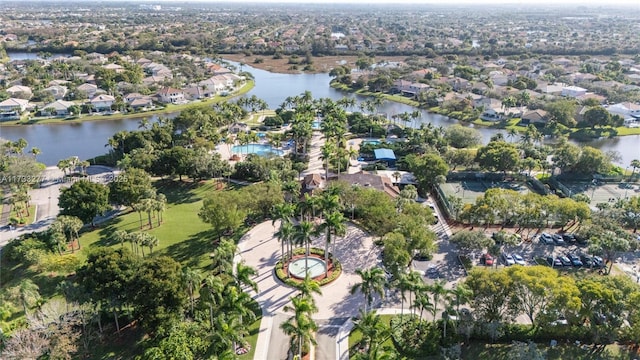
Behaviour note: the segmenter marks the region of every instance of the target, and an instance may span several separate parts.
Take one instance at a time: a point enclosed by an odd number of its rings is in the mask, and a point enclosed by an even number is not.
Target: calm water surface
[[[140,118],[134,119],[93,121],[76,124],[29,125],[21,126],[0,126],[0,137],[14,141],[23,137],[32,146],[40,148],[42,152],[38,159],[48,165],[55,165],[60,159],[75,156],[85,159],[103,154],[108,150],[105,146],[109,137],[121,130],[134,130],[138,128]],[[243,65],[243,70],[251,72],[255,78],[255,86],[246,96],[254,95],[266,101],[271,109],[276,109],[287,97],[299,95],[308,90],[316,98],[324,97],[337,100],[345,96],[353,97],[354,95],[342,92],[329,87],[330,77],[326,74],[277,74]],[[593,141],[586,144],[606,150],[618,151],[622,158],[619,164],[626,167],[633,159],[640,158],[640,136],[628,136],[612,139],[604,139]],[[435,126],[446,127],[459,122],[440,115],[421,111],[422,117],[415,124],[431,123]],[[378,111],[391,115],[415,110],[412,106],[387,101]],[[478,128],[485,142],[501,130]],[[14,53],[9,56],[14,59],[34,58],[38,55],[31,53]],[[357,102],[367,97],[355,96]],[[149,116],[150,121],[158,120],[156,116]],[[175,116],[175,114],[162,116]]]

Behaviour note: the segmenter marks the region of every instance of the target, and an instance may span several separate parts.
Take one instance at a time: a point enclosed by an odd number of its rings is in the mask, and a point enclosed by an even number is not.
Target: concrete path
[[[325,139],[323,135],[318,131],[314,131],[312,136],[310,149],[308,153],[309,157],[309,164],[308,168],[302,172],[302,176],[310,174],[321,174],[324,178],[325,172],[324,163],[321,157],[321,148],[325,143]]]
[[[258,273],[254,280],[258,286],[258,292],[250,294],[261,306],[263,315],[256,347],[255,359],[262,360],[280,359],[286,355],[289,338],[280,331],[280,324],[292,315],[284,312],[283,307],[290,303],[290,298],[296,294],[295,289],[287,287],[276,278],[273,270],[280,257],[281,245],[273,235],[280,223],[272,224],[270,220],[257,225],[243,236],[238,246],[239,251],[236,261],[242,261],[256,269]],[[343,274],[334,282],[322,288],[323,295],[313,295],[319,310],[314,316],[320,325],[317,338],[318,344],[315,354],[317,359],[334,359],[336,355],[337,336],[341,325],[351,317],[357,315],[364,302],[362,294],[350,295],[350,288],[359,281],[359,276],[354,272],[358,268],[367,268],[380,265],[378,248],[373,243],[373,239],[352,224],[348,224],[346,236],[338,238],[335,253],[343,266]],[[324,248],[324,238],[314,239],[314,246]]]

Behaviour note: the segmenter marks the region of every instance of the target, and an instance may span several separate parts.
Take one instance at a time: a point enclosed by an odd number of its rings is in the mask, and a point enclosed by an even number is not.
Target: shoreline
[[[162,109],[136,113],[105,115],[90,115],[86,114],[80,118],[69,119],[57,118],[49,118],[38,120],[17,120],[0,122],[0,127],[15,127],[37,125],[52,125],[79,124],[84,122],[103,121],[124,120],[142,118],[158,115],[176,113],[193,106],[209,105],[229,100],[243,95],[252,90],[255,85],[255,80],[249,80],[239,89],[227,96],[216,96],[209,99],[193,101],[186,104],[174,105],[169,104]]]
[[[508,119],[505,126],[501,125],[504,122],[491,122],[485,121],[479,118],[469,122],[460,120],[438,111],[439,107],[431,108],[420,107],[418,102],[401,96],[391,95],[384,93],[375,93],[360,89],[355,91],[341,84],[336,84],[331,81],[330,86],[336,89],[359,95],[371,97],[380,96],[386,100],[395,102],[407,105],[436,114],[450,118],[457,121],[463,125],[469,125],[498,130],[507,130],[514,129],[520,133],[526,132],[526,126],[519,125],[519,118]],[[578,137],[573,137],[569,136],[574,133],[578,133],[585,130],[592,130],[589,128],[569,128],[568,134],[570,139],[580,142],[602,139],[613,139],[617,137],[628,136],[636,136],[640,135],[640,127],[636,128],[622,126],[614,128],[596,128],[595,131],[599,131],[608,135],[612,129],[618,132],[613,136],[587,137],[588,138]]]

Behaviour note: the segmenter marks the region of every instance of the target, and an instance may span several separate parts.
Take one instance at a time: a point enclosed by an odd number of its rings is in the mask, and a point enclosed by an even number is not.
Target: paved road
[[[308,153],[309,157],[309,164],[308,168],[302,172],[302,176],[310,174],[321,174],[324,178],[325,170],[323,161],[321,158],[321,148],[325,143],[325,139],[323,135],[318,131],[314,131],[312,137],[311,141],[311,145]]]
[[[31,204],[36,205],[36,215],[35,222],[25,227],[12,230],[3,227],[0,231],[0,247],[4,246],[8,241],[26,233],[37,232],[46,230],[55,219],[60,210],[58,206],[58,199],[61,188],[70,186],[73,183],[64,179],[64,173],[56,167],[47,167],[42,175],[43,180],[40,184],[39,188],[33,189],[29,192],[31,199]],[[90,177],[90,180],[105,184],[113,180],[120,172],[104,166],[95,165],[87,168],[87,173]],[[109,212],[108,216],[99,218],[96,222],[99,222],[116,215],[119,212]]]
[[[284,333],[280,327],[283,322],[286,322],[290,315],[282,313],[274,315],[273,319],[267,357],[264,360],[287,360],[290,340],[289,336]],[[260,359],[257,355],[253,358],[257,360]]]

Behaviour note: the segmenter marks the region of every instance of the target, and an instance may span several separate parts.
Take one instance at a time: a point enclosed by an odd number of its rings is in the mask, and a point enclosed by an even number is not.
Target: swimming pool
[[[237,145],[232,147],[232,153],[241,154],[256,154],[261,156],[274,155],[281,156],[285,153],[282,150],[276,149],[269,145],[265,144],[248,144],[244,145]]]
[[[364,139],[362,142],[363,145],[378,145],[382,142],[380,140],[376,139]]]
[[[313,121],[312,124],[312,129],[316,130],[321,129],[321,124],[320,126],[321,122],[319,121]]]

